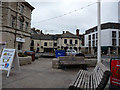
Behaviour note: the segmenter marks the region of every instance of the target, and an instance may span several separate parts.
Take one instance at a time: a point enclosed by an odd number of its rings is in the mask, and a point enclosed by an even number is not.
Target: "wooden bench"
[[[85,62],[84,57],[80,57],[70,56],[66,56],[64,57],[59,57],[59,62],[61,67],[64,68],[67,66],[74,66],[72,65],[76,66],[79,65],[80,66],[84,69],[85,69],[87,68],[87,64]]]
[[[83,89],[92,90],[103,90],[105,87],[108,81],[111,74],[110,70],[101,63],[98,63],[95,68],[92,72],[89,72],[85,70],[80,70],[77,75],[76,79],[74,80],[72,84],[70,84],[69,89],[70,90],[79,90]]]

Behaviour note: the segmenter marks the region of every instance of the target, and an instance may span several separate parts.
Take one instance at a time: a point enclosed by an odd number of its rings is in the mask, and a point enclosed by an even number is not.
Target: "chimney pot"
[[[79,29],[76,30],[76,35],[79,36]]]

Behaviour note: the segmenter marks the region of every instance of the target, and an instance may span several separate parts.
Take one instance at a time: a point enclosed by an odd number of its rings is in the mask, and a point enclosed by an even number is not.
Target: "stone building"
[[[80,35],[75,34],[77,35],[71,33],[68,31],[64,32],[64,30],[62,34],[51,35],[49,34],[43,34],[42,32],[40,33],[39,34],[34,32],[34,34],[32,34],[31,39],[32,37],[31,47],[32,49],[30,50],[33,50],[37,52],[54,52],[56,50],[61,50],[74,49],[78,52],[80,52],[80,50],[82,46],[82,42],[79,36]],[[33,48],[34,46],[34,50]],[[77,34],[77,31],[76,32]]]
[[[115,23],[110,22],[102,24],[101,25],[101,48],[102,54],[106,54],[108,55],[113,54],[117,55],[119,54],[120,56],[120,23]],[[88,52],[92,54],[98,53],[97,52],[97,47],[98,37],[97,30],[97,26],[96,26],[92,28],[91,28],[87,30],[86,29],[85,36],[85,47],[87,51]]]
[[[0,45],[1,49],[3,47],[10,48],[14,48],[19,50],[22,51],[30,50],[30,46],[31,38],[30,39],[31,33],[31,15],[34,8],[35,7],[32,7],[29,3],[24,1],[25,2],[2,2],[2,4],[0,8],[2,9],[2,30],[0,30],[1,35],[2,33],[2,38]]]

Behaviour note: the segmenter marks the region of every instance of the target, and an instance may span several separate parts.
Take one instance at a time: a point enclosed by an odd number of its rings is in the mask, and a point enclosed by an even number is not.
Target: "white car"
[[[66,56],[73,56],[77,54],[77,51],[73,49],[67,49],[66,52]]]

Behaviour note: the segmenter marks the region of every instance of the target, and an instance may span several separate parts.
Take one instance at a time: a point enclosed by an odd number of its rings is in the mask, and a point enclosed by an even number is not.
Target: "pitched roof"
[[[65,31],[67,32],[60,36],[63,38],[79,38],[79,37],[73,34],[68,31]]]
[[[39,34],[35,33],[33,34],[31,34],[31,38],[37,40],[41,39],[40,38]]]
[[[67,31],[66,33],[62,34],[51,35],[47,34],[39,34],[37,33],[31,34],[32,39],[41,40],[57,40],[59,38],[79,38],[79,36],[77,36]]]

